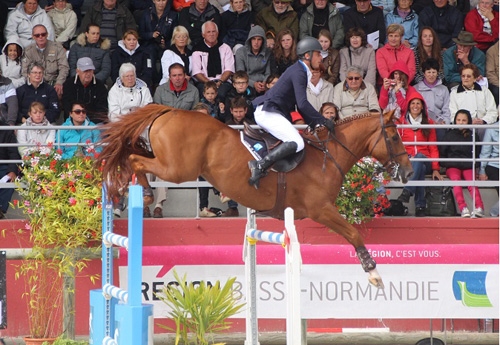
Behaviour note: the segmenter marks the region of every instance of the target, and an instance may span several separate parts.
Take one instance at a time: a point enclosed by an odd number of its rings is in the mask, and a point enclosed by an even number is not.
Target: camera
[[[392,79],[390,82],[390,86],[394,87],[396,84],[396,80]]]

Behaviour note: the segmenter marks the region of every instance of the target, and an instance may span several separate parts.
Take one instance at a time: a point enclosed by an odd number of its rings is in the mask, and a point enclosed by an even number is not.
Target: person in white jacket
[[[479,85],[476,80],[480,75],[479,69],[474,64],[468,64],[463,66],[460,73],[461,77],[461,84],[452,88],[450,94],[450,114],[456,114],[459,109],[466,109],[472,114],[473,124],[491,124],[497,121],[498,113],[495,101],[493,96],[487,87]]]
[[[17,139],[19,144],[42,145],[48,145],[54,143],[56,131],[47,129],[27,130],[19,129],[17,132]],[[29,113],[29,118],[22,124],[21,128],[25,128],[31,126],[49,126],[50,123],[45,116],[45,106],[39,102],[33,102],[30,107]],[[18,149],[21,156],[22,156],[34,149],[34,146],[19,146]]]
[[[26,83],[26,79],[22,74],[22,61],[23,49],[21,45],[12,39],[7,41],[2,50],[2,55],[0,55],[0,68],[2,76],[9,78],[12,82],[14,88],[18,88]]]
[[[111,123],[118,120],[119,116],[127,114],[137,109],[153,102],[151,94],[145,82],[136,77],[136,70],[134,65],[130,63],[123,63],[119,70],[119,76],[110,90],[108,94],[108,107],[109,111],[108,116]]]
[[[65,49],[69,50],[70,46],[70,42],[75,36],[77,25],[77,17],[76,13],[72,9],[72,5],[65,0],[54,0],[54,6],[48,13],[49,16],[54,26],[55,34],[55,41],[61,43]]]
[[[32,30],[35,25],[40,24],[44,25],[46,27],[48,35],[48,39],[53,41],[55,38],[55,32],[51,20],[45,11],[38,4],[38,0],[22,0],[22,2],[18,4],[14,10],[9,13],[6,26],[5,24],[4,35],[7,41],[8,40],[12,39],[17,41],[24,48],[35,42],[34,41],[32,35]]]

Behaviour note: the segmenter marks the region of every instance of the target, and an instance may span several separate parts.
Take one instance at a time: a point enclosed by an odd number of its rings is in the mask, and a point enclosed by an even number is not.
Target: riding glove
[[[331,133],[334,133],[334,122],[330,119],[325,119],[325,120],[323,124]]]

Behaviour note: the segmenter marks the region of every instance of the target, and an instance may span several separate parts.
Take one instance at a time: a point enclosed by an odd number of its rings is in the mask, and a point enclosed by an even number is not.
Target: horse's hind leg
[[[336,208],[332,207],[331,209],[321,209],[321,212],[316,216],[310,218],[317,222],[325,225],[345,238],[355,248],[357,256],[365,272],[369,273],[369,281],[375,286],[382,288],[384,287],[382,280],[376,268],[376,263],[366,248],[362,237],[358,230],[344,219],[340,214]]]
[[[147,178],[146,173],[154,173],[156,166],[158,162],[156,158],[148,158],[138,155],[132,154],[129,158],[130,163],[133,170],[136,176],[138,183],[144,187],[143,198],[144,205],[151,205],[154,201],[154,195],[151,187]]]

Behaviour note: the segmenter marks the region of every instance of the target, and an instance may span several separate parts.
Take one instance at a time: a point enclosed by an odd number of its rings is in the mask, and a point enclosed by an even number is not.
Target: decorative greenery
[[[87,345],[90,343],[87,341],[78,341],[70,339],[63,337],[58,337],[53,343],[45,342],[41,344],[44,345]]]
[[[351,224],[360,224],[370,219],[374,216],[377,217],[381,215],[383,209],[390,206],[387,196],[391,192],[383,188],[390,180],[389,175],[382,170],[382,165],[377,161],[370,157],[364,157],[357,162],[345,176],[344,181],[336,201],[337,206],[341,215]]]
[[[62,160],[60,150],[56,150],[50,145],[29,150],[24,157],[21,169],[21,176],[16,182],[18,192],[22,200],[13,200],[13,207],[21,209],[26,217],[25,228],[18,231],[22,233],[28,231],[32,245],[32,251],[28,258],[17,268],[16,277],[24,276],[27,287],[23,295],[27,299],[28,305],[30,336],[34,338],[51,337],[59,335],[61,331],[54,324],[60,317],[62,292],[69,293],[74,299],[74,286],[66,283],[69,278],[73,278],[87,266],[88,259],[82,257],[80,250],[87,248],[90,243],[100,241],[101,235],[101,180],[99,172],[94,169],[93,160],[90,156],[76,156],[67,160]],[[98,276],[90,276],[93,283]],[[88,153],[96,153],[90,147]],[[66,284],[63,289],[62,279]]]
[[[178,286],[167,285],[158,296],[172,310],[168,315],[175,321],[176,329],[174,330],[169,327],[162,325],[160,327],[176,332],[176,336],[175,345],[178,345],[181,340],[184,345],[192,344],[205,345],[209,343],[208,338],[212,338],[213,334],[230,328],[230,322],[225,321],[227,318],[238,313],[245,304],[239,304],[233,295],[233,284],[237,278],[229,278],[222,288],[219,281],[212,286],[203,281],[196,285],[187,282],[185,274],[181,280],[176,271],[173,272]],[[191,338],[188,335],[193,334]]]

